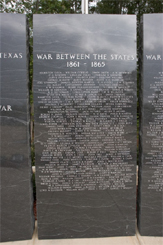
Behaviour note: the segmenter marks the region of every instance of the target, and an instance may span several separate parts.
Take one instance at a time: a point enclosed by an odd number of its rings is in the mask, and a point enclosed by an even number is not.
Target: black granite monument
[[[25,15],[5,14],[0,14],[0,242],[31,239],[32,237],[34,222],[32,213],[33,203],[31,183],[31,163],[29,158],[30,154],[29,139],[29,123],[28,88],[28,78],[27,74],[28,70],[27,49],[27,42],[26,19]]]
[[[79,238],[117,236],[130,236],[135,234],[136,198],[136,20],[136,16],[106,15],[63,15],[34,15],[34,91],[35,125],[36,173],[37,195],[38,233],[40,239],[65,238]]]
[[[140,160],[139,183],[139,192],[138,207],[139,205],[138,224],[140,234],[146,236],[163,236],[163,14],[147,14],[143,16],[143,68],[142,72],[141,95],[140,94],[141,102],[141,109],[142,107],[141,116],[140,139]]]

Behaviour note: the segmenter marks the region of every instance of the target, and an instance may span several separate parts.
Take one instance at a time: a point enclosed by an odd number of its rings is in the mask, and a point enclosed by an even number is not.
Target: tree
[[[126,13],[126,1],[113,1],[115,0],[109,1],[103,0],[97,3],[97,7],[95,9],[96,12],[102,14],[122,14]]]
[[[135,14],[139,17],[138,18],[145,13],[162,13],[163,11],[163,1],[161,0],[118,0],[117,1],[113,0],[110,1],[102,0],[97,3],[97,7],[93,10],[97,13],[104,14]]]

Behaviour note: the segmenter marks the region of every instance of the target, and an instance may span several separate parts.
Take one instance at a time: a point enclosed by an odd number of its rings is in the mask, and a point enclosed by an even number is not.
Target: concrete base
[[[37,223],[36,221],[36,226],[34,234],[32,240],[21,241],[11,242],[0,243],[2,245],[49,245],[110,245],[108,244],[113,245],[163,245],[163,237],[142,237],[137,231],[136,236],[130,237],[119,237],[99,238],[79,239],[70,239],[50,240],[38,240],[37,229]]]

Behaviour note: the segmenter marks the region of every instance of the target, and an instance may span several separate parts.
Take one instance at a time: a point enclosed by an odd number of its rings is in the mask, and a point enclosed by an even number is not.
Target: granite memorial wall
[[[141,115],[140,119],[141,124],[140,133],[140,156],[139,179],[139,192],[138,205],[139,209],[138,218],[138,226],[141,235],[148,236],[163,236],[163,14],[145,14],[143,17],[143,61],[142,78],[140,100],[141,98]]]
[[[136,23],[135,16],[101,15],[34,15],[34,94],[35,116],[35,132],[37,197],[39,238],[70,238],[120,236],[135,235],[136,170]],[[0,147],[0,193],[1,197],[0,208],[0,242],[9,241],[31,239],[34,225],[33,212],[33,200],[32,196],[29,133],[28,62],[28,35],[26,25],[26,19],[25,15],[0,14],[0,40],[1,44],[0,57],[0,96],[1,100],[0,109],[0,132],[1,136]],[[138,208],[138,226],[141,235],[150,236],[163,236],[163,203],[162,122],[163,44],[163,14],[149,14],[143,16],[143,55],[142,78],[140,94],[140,158]]]
[[[29,133],[29,123],[28,78],[27,74],[28,70],[27,47],[27,43],[28,39],[26,25],[26,19],[25,15],[5,14],[0,13],[0,18],[0,242],[30,239],[32,238],[34,225],[33,212],[33,201],[31,181],[31,163],[30,156]]]
[[[36,180],[37,196],[38,235],[40,239],[121,236],[130,236],[135,234],[136,198],[136,108],[137,101],[136,82],[136,17],[128,15],[34,15],[34,99],[35,133]]]

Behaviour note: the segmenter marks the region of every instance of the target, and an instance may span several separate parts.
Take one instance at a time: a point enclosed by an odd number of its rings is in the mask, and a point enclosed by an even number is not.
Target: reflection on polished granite
[[[146,236],[163,236],[163,161],[162,163],[163,155],[163,134],[162,136],[163,128],[163,104],[162,102],[163,86],[163,14],[145,14],[143,17],[143,64],[140,103],[141,110],[140,145],[140,156],[139,187],[139,200],[138,205],[139,209],[138,222],[140,234]]]
[[[44,239],[105,237],[110,236],[130,236],[135,234],[136,196],[136,89],[136,16],[125,15],[34,15],[34,91],[36,171],[38,223],[39,238]]]
[[[1,55],[0,62],[0,138],[0,216],[0,241],[13,241],[30,239],[32,236],[34,227],[33,210],[33,202],[31,180],[31,170],[29,136],[28,86],[27,69],[27,46],[26,19],[25,15],[5,14],[0,14],[0,51]]]

